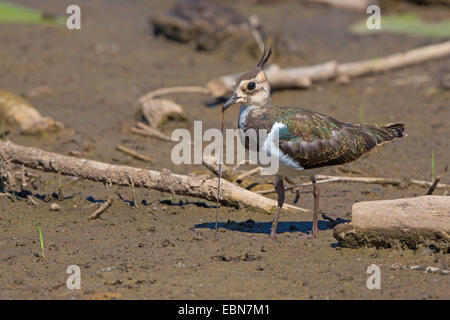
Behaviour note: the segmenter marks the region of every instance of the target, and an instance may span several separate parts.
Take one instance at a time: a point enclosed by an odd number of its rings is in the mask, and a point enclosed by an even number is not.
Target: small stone
[[[106,272],[108,272],[113,270],[117,267],[114,266],[109,267],[103,268],[102,267],[101,271]]]
[[[436,267],[432,267],[430,266],[426,268],[425,272],[430,273],[434,273],[439,271],[440,269]]]
[[[410,269],[413,270],[421,270],[425,271],[427,269],[423,266],[416,265],[414,266],[410,266]]]
[[[59,211],[61,208],[59,204],[55,203],[51,203],[50,208],[51,211]]]
[[[398,262],[396,262],[390,266],[390,269],[395,270],[399,269],[401,268],[401,264]]]

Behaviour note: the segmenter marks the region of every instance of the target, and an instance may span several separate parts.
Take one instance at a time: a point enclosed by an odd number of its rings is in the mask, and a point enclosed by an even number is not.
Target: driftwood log
[[[339,64],[334,61],[314,66],[283,69],[273,65],[267,69],[267,76],[272,88],[276,89],[287,88],[308,88],[315,82],[333,79],[347,79],[374,73],[381,72],[404,67],[424,62],[433,59],[445,57],[450,55],[450,40],[439,44],[422,47],[376,59]],[[219,77],[208,82],[207,87],[212,95],[217,98],[224,97],[231,92],[233,83],[239,74],[232,74]]]
[[[63,128],[62,124],[48,117],[43,117],[28,101],[5,90],[0,90],[0,122],[7,124],[12,123],[18,125],[22,133],[31,134],[38,133],[44,131],[56,131]]]
[[[437,250],[450,253],[450,196],[423,196],[422,197],[375,201],[368,201],[355,203],[352,208],[352,219],[350,223],[336,225],[333,236],[343,245],[349,247],[371,246],[387,248],[394,247],[407,247],[413,249],[423,246],[431,246]]]
[[[139,187],[152,189],[173,194],[197,197],[211,201],[217,201],[217,178],[207,179],[183,175],[174,174],[166,170],[161,171],[149,170],[120,165],[114,165],[96,161],[65,156],[49,152],[36,148],[17,145],[9,141],[5,142],[1,141],[0,146],[0,155],[5,161],[23,165],[29,168],[71,176],[94,181],[123,186],[131,186],[131,180],[135,188]],[[237,208],[247,208],[272,213],[276,211],[277,205],[276,201],[262,196],[237,186],[223,179],[220,192],[221,196],[220,204]],[[286,204],[283,209],[294,212],[305,212],[309,210]]]

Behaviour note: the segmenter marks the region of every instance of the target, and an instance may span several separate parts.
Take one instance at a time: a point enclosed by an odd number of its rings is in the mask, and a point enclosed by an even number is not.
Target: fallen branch
[[[10,162],[23,165],[30,168],[67,175],[89,180],[122,186],[130,186],[130,176],[133,180],[134,186],[152,189],[173,194],[197,197],[216,202],[217,188],[217,178],[207,179],[177,174],[173,174],[167,170],[160,171],[143,169],[120,165],[116,165],[90,160],[61,155],[36,148],[17,145],[9,141],[5,142],[0,141],[0,153]],[[225,180],[221,183],[220,200],[221,205],[239,208],[246,208],[263,211],[267,213],[275,213],[277,206],[277,202],[237,186]],[[284,209],[293,212],[308,212],[309,210],[289,205],[285,205]]]
[[[267,68],[266,73],[269,80],[270,84],[273,89],[292,88],[306,88],[310,87],[313,81],[317,81],[326,80],[335,77],[337,72],[337,64],[334,60],[326,63],[308,67],[304,67],[283,69],[276,65],[272,65]],[[219,77],[208,82],[207,87],[213,96],[217,98],[223,97],[229,94],[232,90],[234,81],[240,74],[233,74]]]
[[[110,197],[108,200],[93,213],[88,217],[88,220],[93,220],[99,218],[101,214],[107,210],[111,205],[113,201],[113,197]]]
[[[395,69],[416,64],[430,60],[444,57],[450,55],[450,41],[414,49],[408,51],[387,56],[382,58],[342,64],[338,65],[338,76],[343,76],[354,77],[373,73],[386,71]]]
[[[275,65],[270,66],[266,71],[271,87],[275,89],[288,88],[308,88],[315,82],[333,79],[346,79],[378,72],[383,72],[424,62],[430,60],[445,57],[450,55],[450,40],[439,44],[427,46],[380,58],[355,62],[339,64],[335,61],[331,61],[326,63],[308,67],[292,68],[282,69]],[[233,83],[239,74],[232,74],[219,77],[208,82],[207,87],[213,96],[217,98],[227,96],[232,90]]]
[[[134,150],[133,150],[121,145],[117,145],[116,148],[116,150],[131,156],[139,160],[145,161],[148,162],[153,162],[153,159]]]

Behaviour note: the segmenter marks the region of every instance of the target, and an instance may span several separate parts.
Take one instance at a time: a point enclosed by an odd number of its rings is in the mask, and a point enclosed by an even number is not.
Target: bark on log
[[[352,209],[352,222],[336,226],[334,230],[334,237],[343,245],[347,247],[373,246],[386,248],[395,247],[407,247],[413,249],[423,246],[431,246],[444,252],[450,252],[450,197],[444,196],[420,196],[422,197],[377,201],[370,201],[355,203]]]
[[[132,180],[135,187],[147,188],[173,194],[197,197],[216,202],[217,188],[217,178],[209,179],[173,174],[166,170],[161,171],[149,170],[120,165],[114,165],[96,161],[65,156],[49,152],[36,148],[17,145],[9,141],[5,142],[0,141],[0,156],[11,162],[42,171],[58,173],[64,175],[73,176],[94,181],[123,186],[130,186]],[[276,212],[277,202],[237,186],[223,179],[220,192],[221,196],[220,204],[237,208],[245,207],[270,213]],[[308,212],[309,210],[289,205],[285,205],[283,209],[294,212]]]
[[[275,89],[290,88],[309,88],[313,82],[328,80],[335,78],[344,79],[365,75],[377,72],[382,72],[408,66],[430,60],[445,57],[450,55],[450,41],[441,43],[423,47],[387,56],[382,58],[339,64],[334,61],[309,67],[291,68],[282,69],[274,65],[270,66],[266,71],[271,87]],[[233,82],[240,74],[226,75],[212,80],[206,85],[213,96],[218,98],[227,96],[232,90]]]

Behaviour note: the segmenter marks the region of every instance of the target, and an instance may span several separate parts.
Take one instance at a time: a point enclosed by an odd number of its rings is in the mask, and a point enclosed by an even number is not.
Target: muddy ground
[[[0,298],[5,299],[137,299],[230,299],[343,299],[450,299],[450,277],[411,270],[391,270],[391,264],[432,266],[450,270],[449,257],[425,248],[416,251],[397,249],[345,249],[337,244],[327,223],[321,220],[319,237],[313,241],[300,238],[300,231],[310,232],[312,214],[282,214],[277,242],[266,241],[272,217],[262,213],[226,208],[220,208],[221,227],[218,241],[211,241],[215,210],[204,200],[170,195],[148,190],[136,190],[140,208],[131,207],[132,194],[129,188],[112,188],[111,192],[119,192],[124,201],[115,201],[101,219],[89,223],[86,219],[110,194],[102,184],[33,171],[43,178],[36,188],[28,187],[38,201],[34,207],[19,197],[16,202],[0,196]],[[147,21],[154,12],[168,9],[174,1],[79,1],[82,11],[82,31],[70,31],[63,27],[0,25],[0,88],[22,95],[39,86],[47,86],[55,90],[53,95],[43,94],[28,98],[43,114],[55,118],[77,133],[73,136],[55,135],[21,136],[14,132],[9,138],[14,142],[64,154],[77,149],[90,159],[156,169],[166,168],[178,173],[206,170],[200,166],[174,166],[170,161],[171,144],[134,135],[129,130],[135,120],[134,101],[152,89],[177,85],[202,85],[215,76],[245,70],[255,65],[255,58],[240,52],[196,52],[189,46],[153,37]],[[449,92],[438,89],[438,80],[444,70],[450,71],[449,58],[389,73],[357,79],[345,86],[332,82],[322,83],[308,90],[286,90],[273,93],[273,103],[302,106],[351,122],[358,122],[363,108],[363,122],[387,122],[400,121],[406,123],[408,138],[390,144],[345,167],[360,171],[362,175],[431,180],[431,153],[434,149],[437,173],[442,172],[450,159]],[[356,36],[347,31],[349,26],[365,16],[351,11],[329,11],[324,7],[300,5],[294,1],[283,1],[276,5],[231,1],[231,5],[247,14],[256,13],[268,27],[288,37],[299,49],[298,55],[280,55],[274,60],[282,66],[309,65],[330,60],[349,61],[375,57],[432,43],[437,40],[388,34]],[[333,183],[322,186],[321,211],[332,217],[350,218],[352,204],[358,201],[419,196],[427,189],[416,187],[400,188],[376,185]],[[203,120],[203,128],[218,127],[221,108],[205,106],[212,100],[204,96],[191,94],[170,97],[184,106],[190,120],[188,124],[173,124],[163,129],[168,133],[177,126],[191,127],[193,120]],[[63,17],[69,1],[51,0],[18,0],[14,3],[25,4]],[[157,160],[149,165],[117,152],[114,147],[119,143],[137,149]],[[81,269],[81,290],[69,290],[66,286],[66,267],[77,264]],[[370,290],[366,288],[367,267],[372,264],[381,266],[381,290]],[[310,188],[303,188],[298,205],[312,210],[313,198]],[[426,18],[442,17],[442,9],[411,8]],[[236,106],[226,114],[226,127],[235,127],[238,111]],[[65,200],[40,200],[57,191],[61,179]],[[41,258],[37,222],[41,225],[45,246],[45,258]],[[239,223],[253,218],[255,225],[225,224],[230,219]],[[61,211],[50,211],[50,202],[59,203]],[[333,168],[323,172],[329,174],[349,174]],[[287,202],[292,204],[295,194],[287,193]],[[450,177],[444,176],[441,182],[450,183]],[[247,183],[263,178],[251,178]]]

